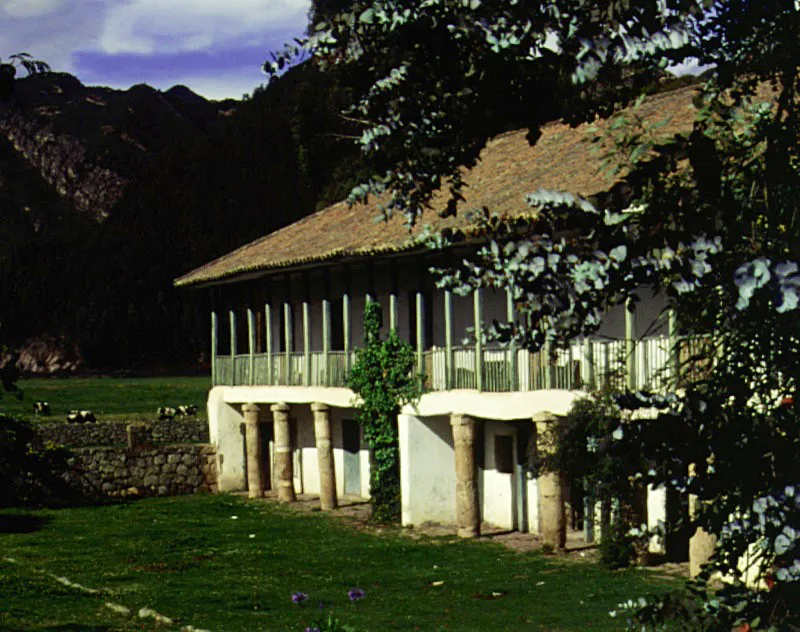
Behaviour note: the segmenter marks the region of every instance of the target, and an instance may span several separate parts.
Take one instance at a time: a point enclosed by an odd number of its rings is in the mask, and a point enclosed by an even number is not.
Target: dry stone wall
[[[70,477],[73,483],[89,495],[128,496],[176,495],[203,492],[213,492],[217,490],[216,451],[212,445],[165,445],[143,449],[137,448],[101,447],[73,448],[72,470]]]
[[[106,446],[127,444],[127,427],[130,422],[117,421],[80,424],[72,424],[59,421],[57,422],[39,422],[36,426],[41,441],[61,444],[71,448],[95,446]],[[209,443],[208,422],[196,419],[177,419],[147,422],[151,429],[154,443]]]

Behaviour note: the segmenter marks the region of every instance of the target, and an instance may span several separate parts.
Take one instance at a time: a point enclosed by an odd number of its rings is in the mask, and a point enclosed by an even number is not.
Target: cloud
[[[54,70],[70,72],[74,70],[72,56],[74,51],[95,39],[103,26],[104,12],[110,0],[69,0],[65,1],[51,0],[0,0],[0,41],[2,45],[0,56],[6,57],[17,52],[26,52],[50,64]]]
[[[1,0],[0,7],[5,13],[12,18],[26,18],[43,16],[54,11],[62,4],[62,0]]]
[[[0,57],[5,58],[14,53],[26,52],[48,63],[56,71],[73,73],[86,83],[124,87],[143,82],[159,87],[182,83],[211,98],[239,97],[264,81],[260,68],[270,52],[304,32],[311,0],[0,0]]]
[[[246,41],[256,41],[267,32],[290,31],[294,34],[301,33],[306,23],[310,0],[175,0],[131,0],[111,6],[106,13],[103,29],[97,41],[97,49],[108,54],[128,53],[145,54],[208,50]]]

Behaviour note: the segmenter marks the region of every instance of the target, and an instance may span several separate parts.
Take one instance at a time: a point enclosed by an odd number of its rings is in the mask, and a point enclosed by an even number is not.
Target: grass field
[[[154,418],[158,407],[197,404],[199,417],[204,417],[207,394],[210,387],[210,377],[118,378],[41,378],[21,380],[18,384],[24,396],[21,401],[6,393],[0,400],[0,412],[28,419],[37,419],[32,412],[33,401],[46,401],[50,403],[51,415],[42,419],[64,420],[68,411],[72,409],[87,409],[93,411],[99,420],[134,420]]]
[[[155,630],[153,619],[127,618],[104,605],[107,601],[137,612],[146,606],[175,622],[158,629],[177,630],[185,626],[218,631],[303,630],[322,614],[330,613],[363,632],[383,630],[460,631],[553,630],[617,630],[624,626],[607,614],[620,601],[663,590],[672,585],[639,571],[608,572],[589,563],[510,551],[491,542],[467,542],[448,537],[413,540],[390,529],[380,533],[361,530],[319,512],[309,513],[266,502],[249,502],[234,496],[222,495],[140,500],[129,504],[57,510],[0,511],[0,629],[33,631],[56,630]],[[346,593],[355,587],[365,591],[364,599],[351,603]],[[87,593],[60,583],[55,576],[100,592]],[[294,591],[309,595],[304,605],[291,602]]]

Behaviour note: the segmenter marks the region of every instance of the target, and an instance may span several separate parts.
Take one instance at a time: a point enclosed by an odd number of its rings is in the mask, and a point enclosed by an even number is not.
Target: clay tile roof
[[[489,141],[481,154],[478,164],[465,175],[467,187],[458,217],[442,219],[434,212],[427,212],[410,234],[400,217],[386,222],[374,222],[379,213],[376,203],[348,206],[347,202],[339,202],[239,248],[186,274],[175,281],[175,286],[184,287],[212,284],[279,269],[285,269],[342,258],[364,257],[407,250],[420,246],[413,241],[426,224],[434,229],[467,227],[466,211],[487,206],[491,211],[518,217],[531,211],[524,202],[526,194],[542,188],[587,196],[607,192],[615,181],[600,170],[601,152],[591,152],[593,133],[587,124],[572,128],[558,121],[543,126],[541,139],[532,147],[526,142],[524,130],[505,133]],[[668,121],[659,131],[666,137],[690,132],[695,113],[692,101],[696,89],[691,86],[647,97],[640,107],[639,114],[651,124]],[[443,193],[434,197],[433,208],[443,208],[447,198]],[[592,124],[601,131],[611,125],[611,119]]]

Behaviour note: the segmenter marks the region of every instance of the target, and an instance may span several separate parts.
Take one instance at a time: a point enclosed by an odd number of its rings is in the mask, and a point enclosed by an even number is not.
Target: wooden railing
[[[713,358],[708,337],[681,337],[674,346],[665,336],[633,341],[619,340],[601,340],[579,341],[551,353],[509,349],[481,349],[479,358],[476,347],[453,347],[450,362],[445,348],[434,348],[422,353],[425,388],[431,391],[462,389],[476,389],[489,392],[511,392],[547,389],[587,389],[605,385],[620,389],[624,388],[662,390],[677,378],[679,383],[699,379],[712,367]],[[215,385],[308,386],[345,387],[347,374],[355,361],[356,352],[330,351],[329,352],[217,355],[213,373]]]

